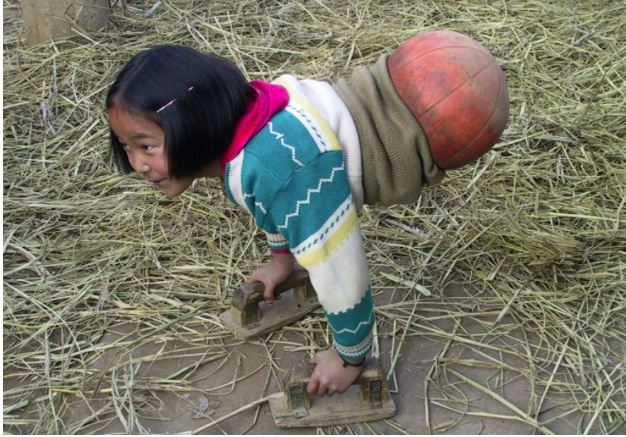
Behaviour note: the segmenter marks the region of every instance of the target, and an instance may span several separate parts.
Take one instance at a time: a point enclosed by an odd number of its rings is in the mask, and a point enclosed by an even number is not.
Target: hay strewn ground
[[[403,294],[402,301],[378,308],[381,341],[385,340],[392,378],[412,338],[426,337],[444,346],[435,360],[427,364],[425,391],[414,395],[427,421],[411,432],[456,432],[454,427],[465,419],[488,420],[493,411],[476,406],[465,390],[479,390],[507,408],[503,420],[522,421],[530,432],[551,432],[562,421],[572,421],[572,433],[624,433],[626,429],[626,18],[624,1],[455,1],[419,2],[315,1],[129,1],[126,12],[116,5],[110,31],[79,35],[65,44],[24,47],[18,1],[6,0],[5,6],[4,49],[3,276],[4,428],[7,433],[96,433],[115,421],[128,432],[147,432],[142,418],[164,393],[185,394],[203,364],[228,356],[227,334],[216,316],[227,307],[229,292],[268,256],[248,217],[227,202],[214,183],[200,183],[179,199],[169,201],[141,180],[117,175],[108,159],[104,96],[117,71],[136,51],[163,42],[185,44],[220,54],[236,62],[252,78],[271,79],[284,72],[326,80],[348,77],[355,65],[368,65],[416,32],[443,28],[467,33],[491,49],[507,74],[512,106],[510,123],[496,149],[473,165],[450,173],[441,185],[427,190],[417,205],[367,209],[362,217],[375,292]],[[506,406],[504,371],[529,383],[528,404]],[[141,366],[158,367],[161,361],[185,356],[187,365],[157,379],[132,370]],[[448,285],[459,282],[474,293],[457,306],[442,305]],[[462,369],[493,367],[496,380],[488,389],[472,380]],[[437,427],[429,419],[437,407],[461,411],[456,419]],[[76,402],[98,396],[100,404],[78,419],[71,417]],[[302,351],[325,345],[324,328],[301,338]],[[448,353],[460,345],[476,353],[472,360]],[[297,326],[325,328],[321,313]],[[466,330],[466,320],[483,327],[484,336]],[[161,346],[153,355],[136,352],[149,343]],[[516,367],[487,355],[515,356]],[[109,339],[111,333],[130,324],[132,332]],[[449,332],[435,322],[444,319],[455,322]],[[265,342],[270,358],[275,343]],[[388,432],[403,432],[398,424]],[[327,432],[350,432],[351,427]]]

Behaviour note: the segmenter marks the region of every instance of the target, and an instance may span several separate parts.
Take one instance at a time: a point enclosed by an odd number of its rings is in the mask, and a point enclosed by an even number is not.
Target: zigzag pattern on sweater
[[[308,189],[306,199],[302,200],[298,200],[296,203],[296,208],[294,212],[286,215],[284,224],[276,226],[278,230],[282,230],[287,229],[290,219],[299,216],[300,212],[300,206],[312,203],[311,202],[311,197],[312,193],[316,193],[316,194],[321,192],[321,188],[324,183],[332,183],[337,172],[345,171],[345,164],[340,165],[342,166],[332,168],[331,175],[327,178],[321,178],[318,182],[317,188],[313,189]]]
[[[347,333],[351,334],[355,334],[359,331],[362,326],[371,325],[375,317],[375,315],[374,311],[371,311],[368,320],[362,321],[353,329],[346,328],[339,330],[335,331],[331,325],[331,328],[334,334],[339,335],[345,334]],[[348,309],[343,313],[347,313]]]
[[[302,167],[304,164],[296,158],[296,150],[294,146],[287,144],[284,140],[284,134],[277,131],[273,130],[274,125],[272,122],[268,122],[269,131],[276,139],[280,140],[280,144],[291,151],[291,158],[293,162]]]
[[[259,202],[255,201],[254,204],[256,206],[265,214],[267,214],[267,211],[264,206],[262,202]],[[243,193],[243,198],[244,200],[250,198],[255,198],[255,193],[253,192],[251,193]]]

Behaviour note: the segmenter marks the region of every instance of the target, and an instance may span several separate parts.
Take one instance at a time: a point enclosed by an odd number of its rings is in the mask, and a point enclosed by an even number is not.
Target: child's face
[[[194,178],[170,178],[167,156],[164,145],[164,132],[157,124],[142,116],[126,112],[114,106],[109,112],[109,119],[111,127],[114,133],[123,144],[130,163],[133,169],[144,176],[148,181],[153,183],[168,197],[173,198],[183,193],[193,182]]]

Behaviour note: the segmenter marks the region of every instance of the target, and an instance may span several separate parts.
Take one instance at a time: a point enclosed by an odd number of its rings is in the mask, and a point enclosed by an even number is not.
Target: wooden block
[[[311,427],[339,425],[385,419],[395,415],[396,408],[392,398],[388,393],[388,388],[384,373],[376,360],[368,360],[361,375],[349,389],[341,395],[327,396],[320,398],[315,396],[310,398],[304,391],[304,387],[310,378],[313,366],[309,365],[296,366],[292,372],[290,379],[286,385],[286,391],[280,396],[270,399],[270,406],[275,423],[279,427]],[[299,393],[304,393],[302,400],[291,401],[294,389]]]
[[[246,340],[257,338],[277,330],[298,320],[308,313],[320,307],[315,291],[309,279],[308,272],[298,266],[285,282],[276,287],[275,295],[280,297],[270,306],[264,303],[263,297],[264,285],[259,282],[246,284],[238,289],[233,296],[230,310],[220,315],[220,319],[226,328],[232,332],[237,339]]]
[[[290,293],[283,293],[280,300],[275,301],[273,305],[270,306],[263,303],[258,304],[260,316],[259,322],[250,324],[246,326],[242,326],[234,321],[232,317],[233,309],[225,312],[220,315],[220,320],[229,331],[233,332],[234,337],[240,340],[248,340],[260,337],[267,334],[280,329],[299,320],[307,314],[321,306],[316,298],[304,301],[299,300]]]

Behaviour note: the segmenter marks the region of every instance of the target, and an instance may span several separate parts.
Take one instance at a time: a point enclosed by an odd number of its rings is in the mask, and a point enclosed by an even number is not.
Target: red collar
[[[227,163],[233,159],[244,147],[246,143],[264,127],[273,115],[286,107],[289,101],[289,97],[285,88],[279,85],[275,85],[264,82],[258,80],[254,80],[249,83],[255,91],[254,96],[249,100],[247,110],[237,124],[233,140],[226,151],[221,158],[221,169],[223,174]]]

